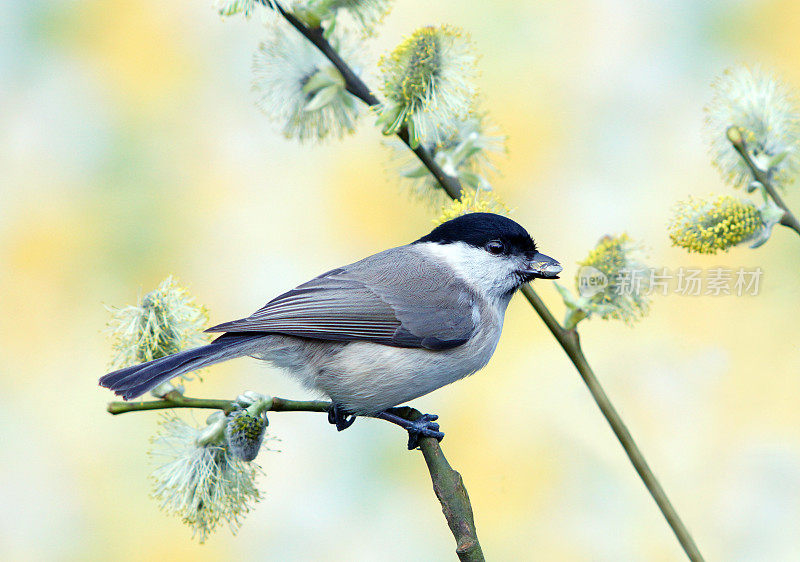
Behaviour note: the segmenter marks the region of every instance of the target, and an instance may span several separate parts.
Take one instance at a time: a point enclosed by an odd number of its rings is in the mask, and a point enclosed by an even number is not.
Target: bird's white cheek
[[[516,288],[516,279],[515,272],[517,267],[513,260],[502,256],[493,256],[483,249],[474,247],[461,242],[447,244],[437,244],[431,243],[425,244],[425,250],[433,254],[437,259],[451,267],[457,276],[483,296],[491,300],[500,299],[508,292]]]

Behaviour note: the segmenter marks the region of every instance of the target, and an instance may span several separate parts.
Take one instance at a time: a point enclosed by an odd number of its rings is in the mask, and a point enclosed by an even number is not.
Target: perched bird
[[[214,326],[208,332],[225,332],[210,344],[114,371],[100,378],[99,383],[130,401],[173,377],[219,362],[243,356],[257,357],[287,371],[305,385],[329,396],[333,404],[328,418],[341,430],[350,426],[357,415],[379,417],[396,423],[409,431],[409,448],[415,448],[421,436],[443,438],[434,415],[426,415],[413,423],[392,412],[392,408],[467,376],[484,367],[495,351],[502,329],[506,308],[515,291],[534,278],[556,279],[563,268],[557,261],[538,252],[528,232],[513,220],[491,213],[470,213],[445,222],[415,242],[387,250],[323,274],[279,296],[248,317]]]

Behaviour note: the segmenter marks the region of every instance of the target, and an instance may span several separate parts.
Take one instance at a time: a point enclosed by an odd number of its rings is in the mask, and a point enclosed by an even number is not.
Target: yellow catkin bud
[[[585,274],[585,268],[592,268],[600,272],[605,277],[606,285],[603,290],[593,295],[587,310],[595,312],[603,319],[619,319],[630,323],[643,317],[649,310],[648,288],[650,279],[647,268],[641,261],[639,248],[626,233],[614,236],[608,235],[601,238],[595,247],[579,265],[578,275]],[[576,276],[576,284],[580,291],[580,279]]]
[[[600,239],[596,246],[583,261],[579,262],[579,266],[588,266],[593,267],[599,270],[607,276],[612,277],[616,276],[627,264],[627,247],[631,242],[630,237],[625,233],[615,236],[607,235]]]
[[[475,191],[470,190],[464,192],[460,198],[443,207],[441,215],[433,221],[437,225],[465,214],[476,212],[488,212],[506,215],[511,211],[507,205],[492,191],[481,190]]]
[[[690,252],[705,254],[715,254],[721,250],[725,250],[753,238],[764,226],[760,211],[753,203],[727,195],[721,195],[711,201],[690,198],[686,201],[680,202],[675,206],[673,218],[669,226],[669,235],[673,245],[684,248]]]
[[[382,59],[379,64],[385,76],[384,91],[387,97],[404,105],[412,107],[427,100],[431,94],[431,89],[435,87],[435,80],[443,71],[442,65],[448,62],[442,55],[443,42],[457,40],[461,37],[461,32],[455,28],[445,25],[440,27],[427,26],[417,30],[394,49],[390,55]]]
[[[443,25],[435,27],[431,26],[420,28],[379,61],[383,82],[382,89],[387,100],[376,109],[379,113],[378,121],[384,134],[394,134],[406,127],[410,143],[414,147],[421,143],[439,144],[452,127],[451,121],[465,118],[473,106],[475,91],[476,58],[468,37],[456,27]]]

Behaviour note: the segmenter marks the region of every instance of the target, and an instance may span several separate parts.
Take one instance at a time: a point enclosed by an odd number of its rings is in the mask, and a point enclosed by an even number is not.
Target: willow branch
[[[326,38],[322,27],[309,27],[291,13],[285,11],[280,4],[273,2],[274,7],[282,17],[320,51],[334,66],[344,78],[346,90],[366,104],[371,107],[380,105],[380,100],[371,92],[369,88],[341,57]],[[401,140],[419,159],[451,198],[457,199],[461,196],[462,188],[457,177],[446,174],[434,160],[433,155],[424,147],[420,145],[415,148],[410,143],[407,127],[405,125],[398,131],[397,135]],[[266,0],[260,0],[267,5]]]
[[[484,559],[476,531],[473,514],[467,491],[460,474],[451,467],[444,454],[438,441],[433,438],[421,438],[419,446],[428,468],[435,493],[457,545],[456,553],[462,562],[482,562]],[[237,407],[237,401],[218,399],[202,399],[186,397],[176,391],[170,391],[160,400],[133,402],[116,401],[108,404],[107,411],[115,415],[129,412],[183,408],[216,409],[229,412]],[[331,406],[329,401],[302,401],[273,397],[266,411],[281,412],[295,411],[314,412],[328,412]],[[420,418],[422,414],[414,408],[404,407],[395,409],[393,413],[410,421],[414,421]]]
[[[429,471],[434,491],[440,503],[449,527],[456,540],[457,547],[456,552],[461,562],[476,562],[485,561],[477,535],[471,503],[461,475],[451,467],[444,454],[439,443],[435,438],[420,438],[420,448]],[[418,419],[423,415],[417,410],[410,407],[392,408],[392,412],[412,422]]]
[[[229,412],[237,408],[237,402],[232,400],[214,399],[202,399],[186,397],[177,391],[170,391],[160,400],[136,402],[125,402],[121,401],[111,402],[107,405],[107,411],[114,415],[130,412],[167,409],[184,408],[216,409]],[[303,401],[289,400],[272,396],[272,404],[267,410],[276,412],[293,411],[327,412],[330,406],[330,402],[322,401]]]
[[[780,209],[784,211],[784,215],[779,222],[782,225],[792,229],[800,236],[800,223],[788,207],[781,197],[771,180],[771,174],[758,166],[754,161],[748,151],[746,142],[738,127],[730,127],[727,131],[727,135],[728,139],[751,171],[756,181],[761,184],[768,195]]]
[[[596,377],[583,352],[577,330],[565,330],[556,320],[539,297],[530,286],[526,285],[522,289],[522,293],[540,316],[569,357],[585,383],[591,394],[625,451],[632,464],[679,541],[688,558],[694,562],[702,562],[703,558],[693,538],[676,511],[663,488],[658,481],[627,427]]]

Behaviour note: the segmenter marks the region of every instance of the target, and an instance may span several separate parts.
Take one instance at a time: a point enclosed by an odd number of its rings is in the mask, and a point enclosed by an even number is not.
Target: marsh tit
[[[214,326],[208,332],[224,332],[210,344],[112,372],[100,378],[99,383],[130,401],[171,378],[223,361],[244,356],[259,358],[285,370],[308,387],[329,396],[333,405],[328,419],[340,430],[350,426],[357,415],[379,417],[397,423],[409,431],[409,449],[416,446],[420,436],[442,438],[435,416],[427,415],[412,423],[393,413],[392,408],[474,373],[486,365],[498,345],[507,304],[520,286],[537,278],[556,279],[563,268],[557,261],[538,252],[528,232],[513,220],[491,213],[470,213],[446,222],[415,242],[387,250],[323,274],[279,296],[248,317]]]

